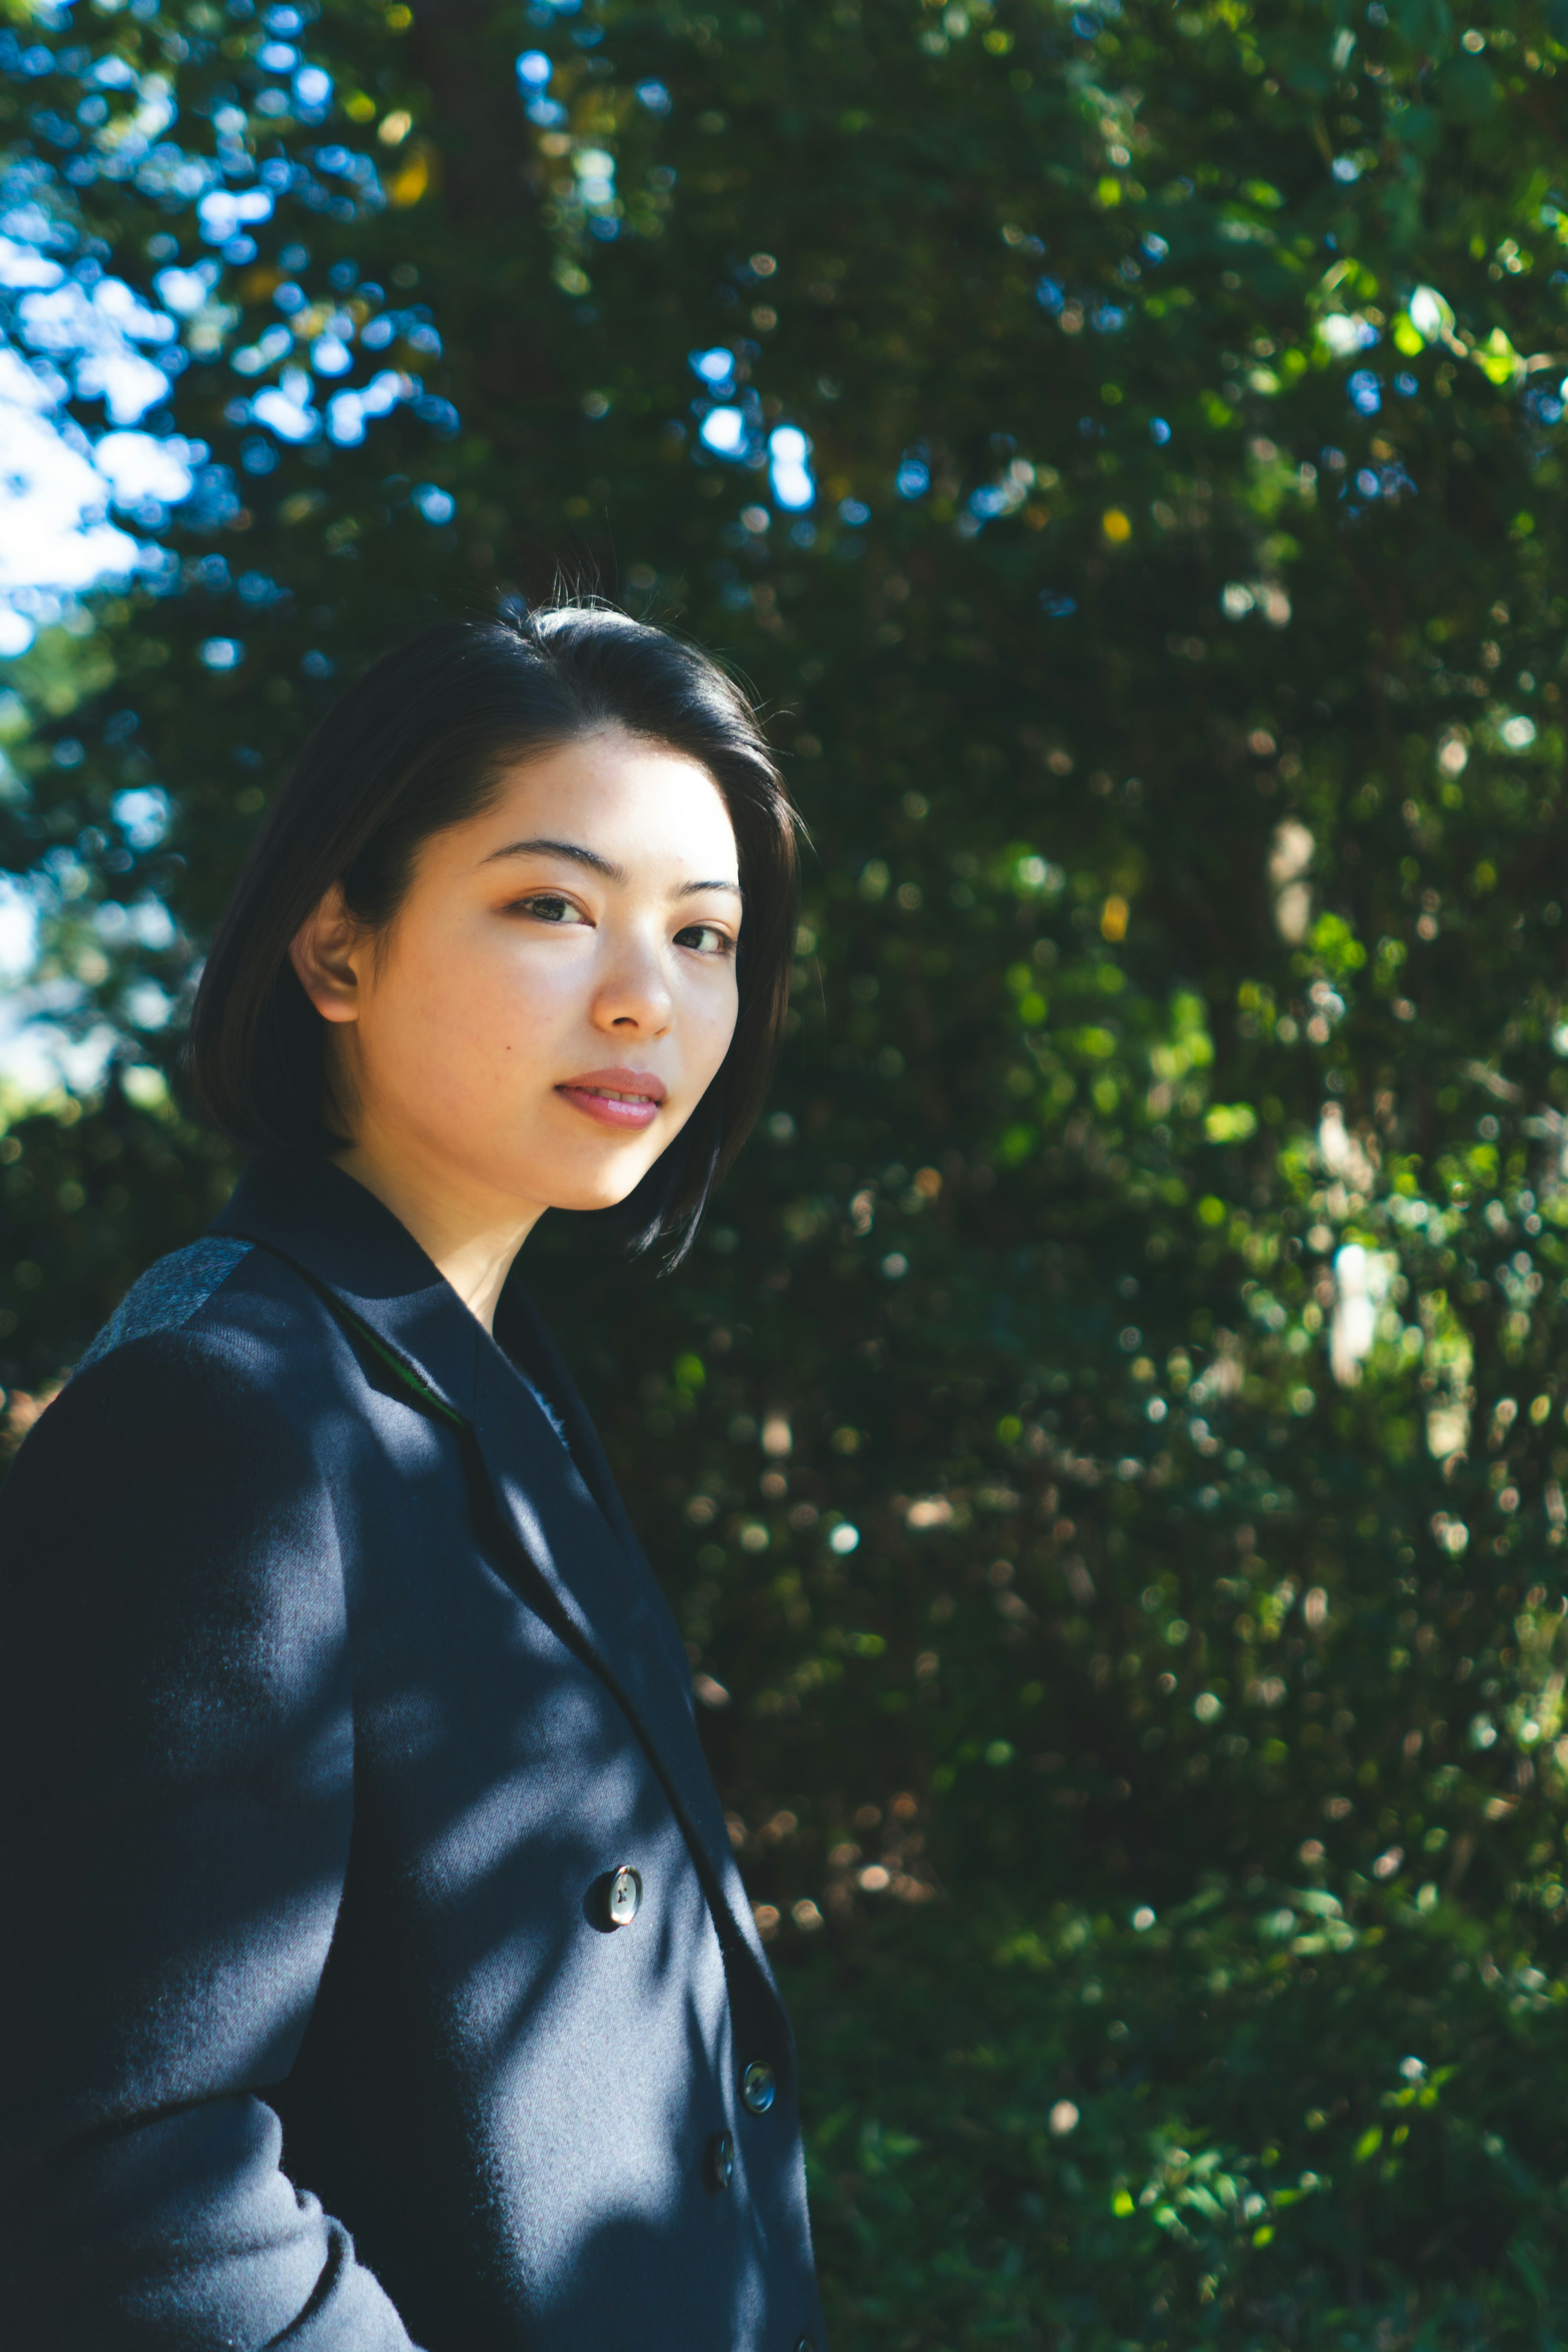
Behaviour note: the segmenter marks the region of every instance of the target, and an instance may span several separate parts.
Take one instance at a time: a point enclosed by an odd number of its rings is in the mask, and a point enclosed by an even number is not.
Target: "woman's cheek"
[[[738,1017],[738,992],[732,962],[726,969],[727,984],[721,992],[721,1001],[713,1007],[710,1028],[709,1046],[711,1076],[721,1063],[733,1037]]]
[[[468,1054],[514,1065],[520,1051],[529,1045],[538,1045],[541,1028],[557,1013],[561,975],[551,967],[560,961],[530,950],[535,943],[507,933],[477,940],[461,933],[450,942],[448,954],[433,957],[418,978],[421,1019]]]
[[[582,959],[560,952],[560,942],[550,941],[533,950],[516,950],[494,974],[489,1003],[496,1034],[505,1039],[510,1057],[551,1058],[553,1038],[571,1028],[580,1031],[588,1017],[592,990]]]
[[[522,1024],[508,1018],[510,1008],[493,973],[485,973],[455,940],[444,954],[440,941],[432,941],[429,954],[409,961],[400,972],[382,1025],[385,1047],[403,1066],[401,1092],[417,1091],[430,1104],[456,1105],[488,1084],[499,1067],[515,1068],[512,1042],[525,1031]]]

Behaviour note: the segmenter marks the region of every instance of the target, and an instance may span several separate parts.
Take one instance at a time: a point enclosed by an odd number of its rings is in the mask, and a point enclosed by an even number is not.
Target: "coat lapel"
[[[532,1385],[468,1311],[400,1223],[360,1184],[327,1161],[300,1160],[252,1161],[212,1231],[257,1242],[289,1262],[442,1418],[462,1426],[504,1528],[521,1548],[559,1617],[627,1715],[664,1785],[700,1867],[725,1944],[743,1946],[771,1990],[773,1982],[696,1728],[684,1652],[660,1590],[635,1537],[602,1448],[564,1365],[531,1303],[514,1289],[504,1307],[502,1328],[561,1420],[565,1444]]]
[[[772,1979],[696,1727],[686,1656],[662,1593],[631,1528],[595,1433],[559,1358],[529,1307],[530,1365],[545,1372],[547,1400],[560,1413],[567,1443],[564,1446],[534,1391],[496,1349],[481,1359],[475,1433],[498,1507],[638,1729],[705,1870],[711,1895],[769,1983]]]

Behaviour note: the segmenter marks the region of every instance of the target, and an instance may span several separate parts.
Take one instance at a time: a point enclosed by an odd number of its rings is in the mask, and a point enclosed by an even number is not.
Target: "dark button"
[[[816,2352],[815,2339],[810,2335],[805,2335],[798,2339],[794,2348],[794,2352]]]
[[[758,2116],[765,2115],[773,2104],[776,2094],[776,2080],[774,2070],[764,2062],[755,2061],[746,2066],[742,2079],[742,2096],[745,2105],[752,2114]]]
[[[642,1884],[638,1872],[631,1866],[623,1865],[615,1872],[610,1884],[607,1906],[609,1921],[614,1927],[630,1925],[637,1916],[641,1902]]]
[[[725,2190],[730,2187],[734,2172],[734,2142],[731,2133],[721,2132],[712,2137],[708,2148],[708,2169],[710,2185],[717,2190]]]

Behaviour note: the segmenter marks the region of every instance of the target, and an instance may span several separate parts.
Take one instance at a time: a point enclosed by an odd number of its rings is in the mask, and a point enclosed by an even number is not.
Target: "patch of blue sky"
[[[47,174],[26,163],[9,171],[0,190],[0,441],[7,460],[0,484],[0,658],[24,653],[39,626],[62,619],[82,593],[137,578],[156,591],[176,584],[177,566],[153,539],[176,507],[205,519],[237,510],[239,494],[203,446],[142,429],[192,356],[221,346],[231,320],[218,300],[222,269],[288,192],[322,193],[301,163],[268,157],[249,187],[222,186],[209,160],[149,145],[143,161],[159,173],[148,194],[183,201],[213,257],[182,264],[173,237],[152,240],[157,268],[150,293],[138,292],[80,250],[76,226],[61,213]],[[321,395],[298,361],[289,330],[279,323],[228,358],[241,376],[259,377],[281,365],[281,380],[229,406],[232,421],[262,425],[276,441],[301,445],[327,434],[341,446],[363,441],[368,422],[407,402],[437,437],[450,437],[461,420],[416,378],[384,368],[362,385],[351,386],[354,323],[340,309],[310,347]],[[374,161],[344,145],[315,151],[316,170],[353,182],[359,200],[377,184]],[[367,343],[383,348],[395,330],[437,357],[440,338],[426,311],[368,322]],[[130,87],[136,76],[113,58],[100,60],[93,78],[105,88]],[[239,139],[245,118],[225,105],[212,118],[219,142]],[[593,196],[613,196],[613,163],[595,150]],[[245,445],[247,472],[266,467],[268,442],[258,434]],[[280,309],[303,307],[305,291],[289,279],[277,289]],[[285,266],[308,267],[303,249],[289,249]],[[167,125],[148,116],[147,141]],[[81,411],[100,408],[101,430]]]
[[[353,365],[353,353],[341,335],[330,330],[317,338],[311,348],[310,362],[312,369],[319,374],[332,377],[346,373]]]
[[[817,488],[809,464],[812,446],[808,436],[797,426],[776,426],[769,437],[770,486],[775,501],[784,510],[798,511],[809,509],[815,502]]]
[[[702,420],[700,428],[700,438],[709,449],[721,457],[734,458],[743,454],[746,442],[745,420],[740,407],[720,404],[710,409]]]
[[[153,1031],[166,1026],[174,1010],[173,1000],[158,982],[143,976],[132,982],[121,994],[119,1008],[123,1017],[135,1028],[143,1032]]]
[[[207,459],[207,445],[176,436],[156,436],[143,431],[128,429],[106,433],[92,446],[93,465],[108,483],[114,506],[133,514],[152,502],[162,508],[180,504],[190,495],[195,480],[194,468]]]
[[[296,367],[285,369],[278,384],[266,386],[249,404],[250,415],[283,440],[295,445],[307,445],[319,437],[322,429],[321,413],[310,404],[311,380],[306,370]]]
[[[94,911],[93,927],[100,940],[111,947],[139,947],[158,953],[174,945],[177,931],[167,907],[152,898],[126,904],[117,900],[104,900]]]
[[[716,391],[727,386],[734,378],[735,362],[733,353],[725,347],[720,346],[689,353],[689,364],[704,384]]]
[[[115,795],[110,811],[130,848],[138,853],[144,853],[159,845],[166,835],[171,813],[169,799],[162,789],[152,785],[129,788]]]
[[[77,980],[35,981],[44,924],[58,908],[61,894],[49,875],[36,873],[25,878],[0,875],[0,1090],[9,1108],[21,1108],[62,1091],[85,1092],[100,1085],[121,1034],[109,1023],[97,1019],[81,1027],[87,992]]]
[[[154,289],[166,310],[179,317],[189,318],[198,312],[210,298],[219,272],[219,264],[207,260],[188,268],[170,267],[158,271],[153,279]]]
[[[1373,415],[1379,412],[1382,402],[1381,383],[1375,373],[1369,370],[1358,369],[1352,373],[1347,382],[1347,392],[1352,406],[1363,415]]]
[[[215,246],[226,245],[245,225],[266,222],[274,211],[274,196],[265,186],[241,190],[213,187],[199,199],[196,209],[200,234],[205,241]]]
[[[0,981],[14,982],[29,973],[37,961],[39,919],[37,891],[12,876],[0,874]]]
[[[388,414],[399,400],[413,396],[414,381],[394,371],[383,370],[361,389],[341,391],[333,395],[330,404],[329,428],[334,440],[345,443],[363,437],[363,420]]]
[[[58,982],[35,986],[14,986],[0,996],[0,1080],[12,1106],[22,1109],[64,1092],[78,1096],[94,1091],[102,1085],[111,1056],[121,1043],[121,1032],[106,1021],[92,1021],[84,1030],[67,1024],[86,1002],[86,992],[76,982]]]
[[[6,453],[0,473],[0,656],[14,656],[26,650],[39,624],[58,617],[62,604],[105,578],[127,579],[143,564],[145,551],[131,535],[108,519],[114,483],[95,466],[91,446],[79,429],[58,420],[66,388],[53,372],[31,369],[16,352],[0,347],[0,444]]]
[[[169,392],[172,368],[156,362],[137,346],[149,342],[173,361],[178,329],[166,312],[151,309],[121,280],[103,276],[90,285],[63,275],[54,286],[33,282],[22,290],[14,306],[17,334],[27,348],[68,374],[78,399],[103,402],[111,425],[132,425]]]

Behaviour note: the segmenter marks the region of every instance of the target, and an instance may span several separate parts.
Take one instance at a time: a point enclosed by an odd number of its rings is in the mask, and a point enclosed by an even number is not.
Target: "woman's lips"
[[[627,1070],[614,1070],[589,1074],[557,1087],[556,1091],[587,1116],[605,1125],[624,1129],[643,1129],[653,1122],[667,1091],[663,1082],[651,1075]]]

